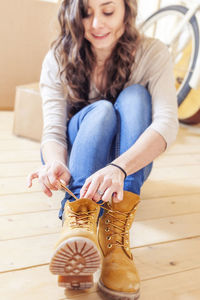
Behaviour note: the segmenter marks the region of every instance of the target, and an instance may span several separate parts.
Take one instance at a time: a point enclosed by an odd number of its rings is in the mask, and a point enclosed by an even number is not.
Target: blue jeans
[[[68,162],[68,166],[71,174],[71,178],[68,187],[78,198],[80,190],[87,178],[92,174],[103,167],[126,151],[136,142],[139,137],[152,122],[152,112],[151,97],[147,90],[142,86],[138,85],[133,85],[124,89],[117,98],[114,105],[110,102],[106,100],[99,100],[83,108],[71,118],[67,125]],[[132,192],[139,195],[141,187],[151,172],[152,166],[152,162],[132,175],[127,176],[124,182],[124,190]],[[61,203],[61,207],[58,218],[62,219],[62,214],[64,210],[64,206],[67,199],[74,202],[74,198],[67,193]]]

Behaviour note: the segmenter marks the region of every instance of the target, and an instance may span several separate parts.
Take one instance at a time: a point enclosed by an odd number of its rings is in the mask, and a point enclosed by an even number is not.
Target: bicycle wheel
[[[187,23],[183,28],[176,40],[171,45],[167,45],[172,55],[174,66],[174,72],[176,83],[177,94],[178,102],[178,106],[182,103],[187,96],[191,89],[189,82],[196,64],[199,48],[199,30],[198,23],[194,15]],[[160,39],[163,43],[167,44],[167,42],[172,34],[174,30],[177,26],[183,19],[188,10],[186,7],[178,5],[173,5],[162,8],[153,14],[147,19],[143,23],[140,28],[141,32],[145,34],[146,36]]]

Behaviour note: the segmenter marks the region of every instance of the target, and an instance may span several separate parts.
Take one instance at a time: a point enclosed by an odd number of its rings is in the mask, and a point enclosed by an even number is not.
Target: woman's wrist
[[[45,163],[50,163],[50,164],[55,161],[61,162],[62,163],[66,166],[67,153],[67,149],[65,148],[61,145],[55,142],[51,141],[47,142],[41,147],[41,150]]]
[[[119,169],[124,175],[124,181],[126,179],[127,175],[126,171],[119,165],[115,163],[110,163],[106,165],[109,166],[110,165],[115,167]]]

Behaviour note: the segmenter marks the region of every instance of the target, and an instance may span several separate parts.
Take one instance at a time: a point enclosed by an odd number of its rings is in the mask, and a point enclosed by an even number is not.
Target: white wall
[[[179,0],[137,0],[138,6],[138,22],[136,23],[140,23],[144,20],[150,15],[158,9],[159,7],[163,7],[163,6],[179,4],[183,1]]]
[[[155,11],[158,9],[161,1],[159,0],[138,0],[138,14],[137,23],[141,23],[144,20]]]

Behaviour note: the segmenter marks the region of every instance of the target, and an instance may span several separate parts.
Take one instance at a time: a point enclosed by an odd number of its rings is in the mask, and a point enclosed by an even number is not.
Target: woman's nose
[[[98,16],[94,16],[92,23],[92,27],[96,29],[101,27],[103,23],[102,22],[101,18]]]

